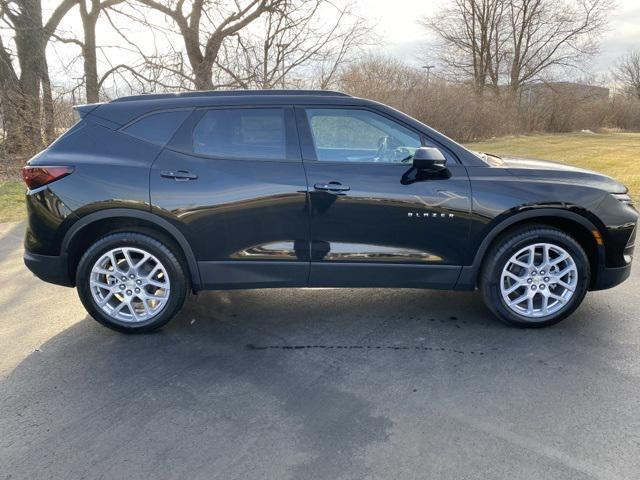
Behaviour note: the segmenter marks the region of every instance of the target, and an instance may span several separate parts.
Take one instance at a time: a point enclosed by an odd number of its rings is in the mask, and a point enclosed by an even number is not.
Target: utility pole
[[[431,69],[435,68],[435,65],[424,65],[420,68],[426,69],[427,73],[427,81],[426,79],[427,87],[428,87],[430,83],[430,77]]]
[[[275,46],[281,51],[282,61],[282,71],[281,80],[282,88],[284,91],[285,87],[285,75],[286,71],[285,66],[285,56],[286,48],[291,44],[289,43],[279,43]]]

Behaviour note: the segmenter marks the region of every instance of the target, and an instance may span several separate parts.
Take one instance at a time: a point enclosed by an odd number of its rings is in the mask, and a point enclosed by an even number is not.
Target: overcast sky
[[[428,34],[418,23],[419,19],[438,10],[448,0],[357,0],[359,4],[359,13],[377,26],[376,30],[383,47],[374,47],[377,52],[381,50],[386,54],[397,57],[420,66],[425,61],[424,56],[430,41]],[[601,54],[593,60],[594,65],[589,70],[596,74],[605,74],[616,58],[632,48],[640,48],[640,0],[617,0],[617,8],[612,11],[610,18],[610,29],[602,39]],[[57,44],[53,47],[61,61],[52,65],[54,70],[58,67],[57,74],[80,75],[81,69],[79,64],[74,65],[74,73],[68,72],[62,65],[66,63],[64,58],[77,55],[77,46]],[[61,29],[80,37],[82,32],[76,7],[61,24]],[[122,39],[114,35],[106,21],[102,20],[99,25],[98,42],[107,42],[112,45],[122,43]],[[53,8],[61,0],[42,0],[46,18]],[[138,41],[150,40],[147,33],[130,31],[129,35],[144,35]],[[426,59],[431,64],[436,62]]]
[[[391,54],[400,56],[411,62],[419,62],[420,53],[424,51],[428,40],[426,33],[417,23],[418,19],[435,11],[443,4],[443,0],[360,0],[362,7],[362,13],[377,23],[381,35],[386,41],[385,49]],[[617,0],[617,7],[610,16],[610,29],[602,39],[601,54],[594,60],[595,66],[594,71],[606,72],[614,60],[619,56],[632,48],[640,49],[640,0]]]

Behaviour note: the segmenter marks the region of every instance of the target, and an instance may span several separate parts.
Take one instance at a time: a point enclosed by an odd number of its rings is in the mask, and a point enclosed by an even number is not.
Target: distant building
[[[529,85],[523,89],[523,97],[531,101],[545,97],[558,95],[565,96],[569,96],[579,101],[590,99],[608,99],[610,92],[609,88],[591,85],[569,82],[546,82]]]

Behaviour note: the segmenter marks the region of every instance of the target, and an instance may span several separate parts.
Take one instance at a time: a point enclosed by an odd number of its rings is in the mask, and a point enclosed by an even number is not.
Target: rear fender
[[[188,242],[180,230],[166,220],[158,216],[146,211],[121,208],[115,208],[100,211],[89,214],[76,221],[69,229],[65,235],[61,247],[61,255],[67,255],[71,244],[76,236],[85,228],[98,221],[111,218],[128,218],[144,220],[154,224],[177,243],[182,250],[188,267],[192,285],[195,291],[200,290],[201,282],[200,275],[196,259]]]

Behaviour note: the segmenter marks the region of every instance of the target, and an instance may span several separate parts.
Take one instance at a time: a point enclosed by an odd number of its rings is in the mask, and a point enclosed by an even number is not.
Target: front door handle
[[[167,170],[163,170],[159,175],[164,178],[169,178],[173,179],[177,181],[183,181],[194,180],[199,177],[195,174],[185,170],[179,170],[175,171]]]
[[[339,192],[349,191],[350,189],[349,185],[344,185],[339,182],[332,181],[327,183],[316,183],[313,187],[317,190]]]

